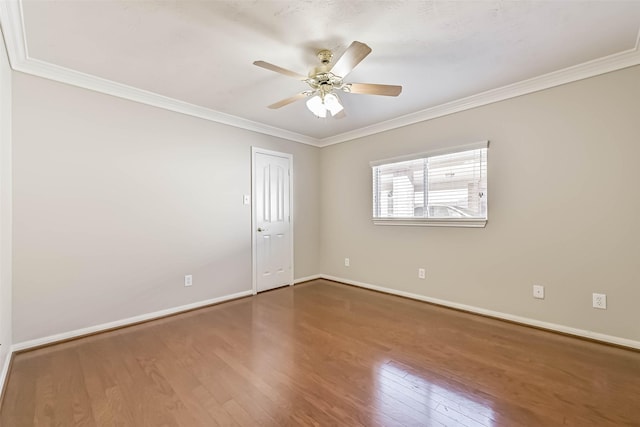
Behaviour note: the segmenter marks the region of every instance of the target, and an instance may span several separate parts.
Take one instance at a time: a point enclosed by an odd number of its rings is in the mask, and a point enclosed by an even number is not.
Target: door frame
[[[285,153],[252,146],[251,149],[251,236],[252,258],[252,287],[253,295],[257,295],[257,252],[256,239],[257,235],[256,224],[256,180],[255,165],[256,154],[264,154],[288,159],[289,165],[289,208],[290,218],[289,225],[290,229],[291,267],[291,274],[289,286],[294,286],[294,220],[293,197],[293,182],[294,178],[293,167],[293,155],[289,153]]]

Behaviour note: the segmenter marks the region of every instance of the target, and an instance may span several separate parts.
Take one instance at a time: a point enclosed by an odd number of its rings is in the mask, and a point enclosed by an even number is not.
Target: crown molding
[[[56,65],[30,57],[28,53],[21,3],[19,0],[0,1],[0,23],[4,35],[11,66],[14,70],[125,99],[231,126],[309,145],[317,146],[318,139],[217,111],[116,82]]]
[[[149,105],[203,119],[255,132],[306,144],[317,146],[317,139],[289,131],[217,111],[144,90],[73,70],[35,59],[29,59],[13,68],[19,71],[79,87]]]
[[[217,111],[137,88],[94,76],[29,57],[24,26],[21,0],[0,0],[0,20],[11,65],[14,70],[133,101],[227,125],[267,135],[318,147],[324,147],[383,132],[501,101],[528,94],[640,64],[640,30],[634,48],[522,81],[449,102],[351,131],[324,138],[316,138]]]
[[[21,4],[18,0],[7,0],[5,1],[0,1],[0,26],[2,30],[9,59],[12,68],[15,69],[17,63],[24,62],[28,56],[24,28]]]
[[[478,107],[562,85],[629,67],[640,64],[640,30],[634,48],[563,69],[463,98],[359,129],[319,140],[317,145],[324,147],[402,127]]]

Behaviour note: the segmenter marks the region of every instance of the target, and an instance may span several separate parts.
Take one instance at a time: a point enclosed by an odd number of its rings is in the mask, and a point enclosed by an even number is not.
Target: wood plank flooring
[[[15,357],[0,415],[2,427],[55,426],[333,426],[640,426],[640,353],[602,345],[322,280],[318,280],[119,330],[20,354]]]

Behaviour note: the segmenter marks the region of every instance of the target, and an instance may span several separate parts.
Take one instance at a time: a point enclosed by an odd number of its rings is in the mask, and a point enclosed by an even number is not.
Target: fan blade
[[[266,69],[272,71],[291,77],[295,78],[299,80],[307,80],[307,77],[295,72],[286,69],[264,61],[254,61],[253,64]]]
[[[277,109],[297,101],[305,98],[309,95],[303,92],[277,102],[268,106],[268,108],[273,109]]]
[[[385,96],[398,96],[402,91],[402,86],[390,85],[375,84],[361,83],[349,83],[350,88],[349,92],[357,94],[382,95]]]
[[[372,49],[367,45],[358,41],[354,41],[336,62],[330,71],[335,75],[344,78],[367,56],[371,53]]]

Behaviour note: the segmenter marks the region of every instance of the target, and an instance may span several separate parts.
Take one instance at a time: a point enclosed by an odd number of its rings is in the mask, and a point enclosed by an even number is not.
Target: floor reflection
[[[402,414],[404,423],[415,425],[422,425],[435,426],[439,425],[452,426],[494,426],[494,413],[488,403],[472,399],[469,394],[462,391],[453,390],[434,383],[409,367],[394,361],[389,361],[377,366],[377,399],[378,409],[383,412],[394,411],[393,415],[397,420],[398,412]]]

